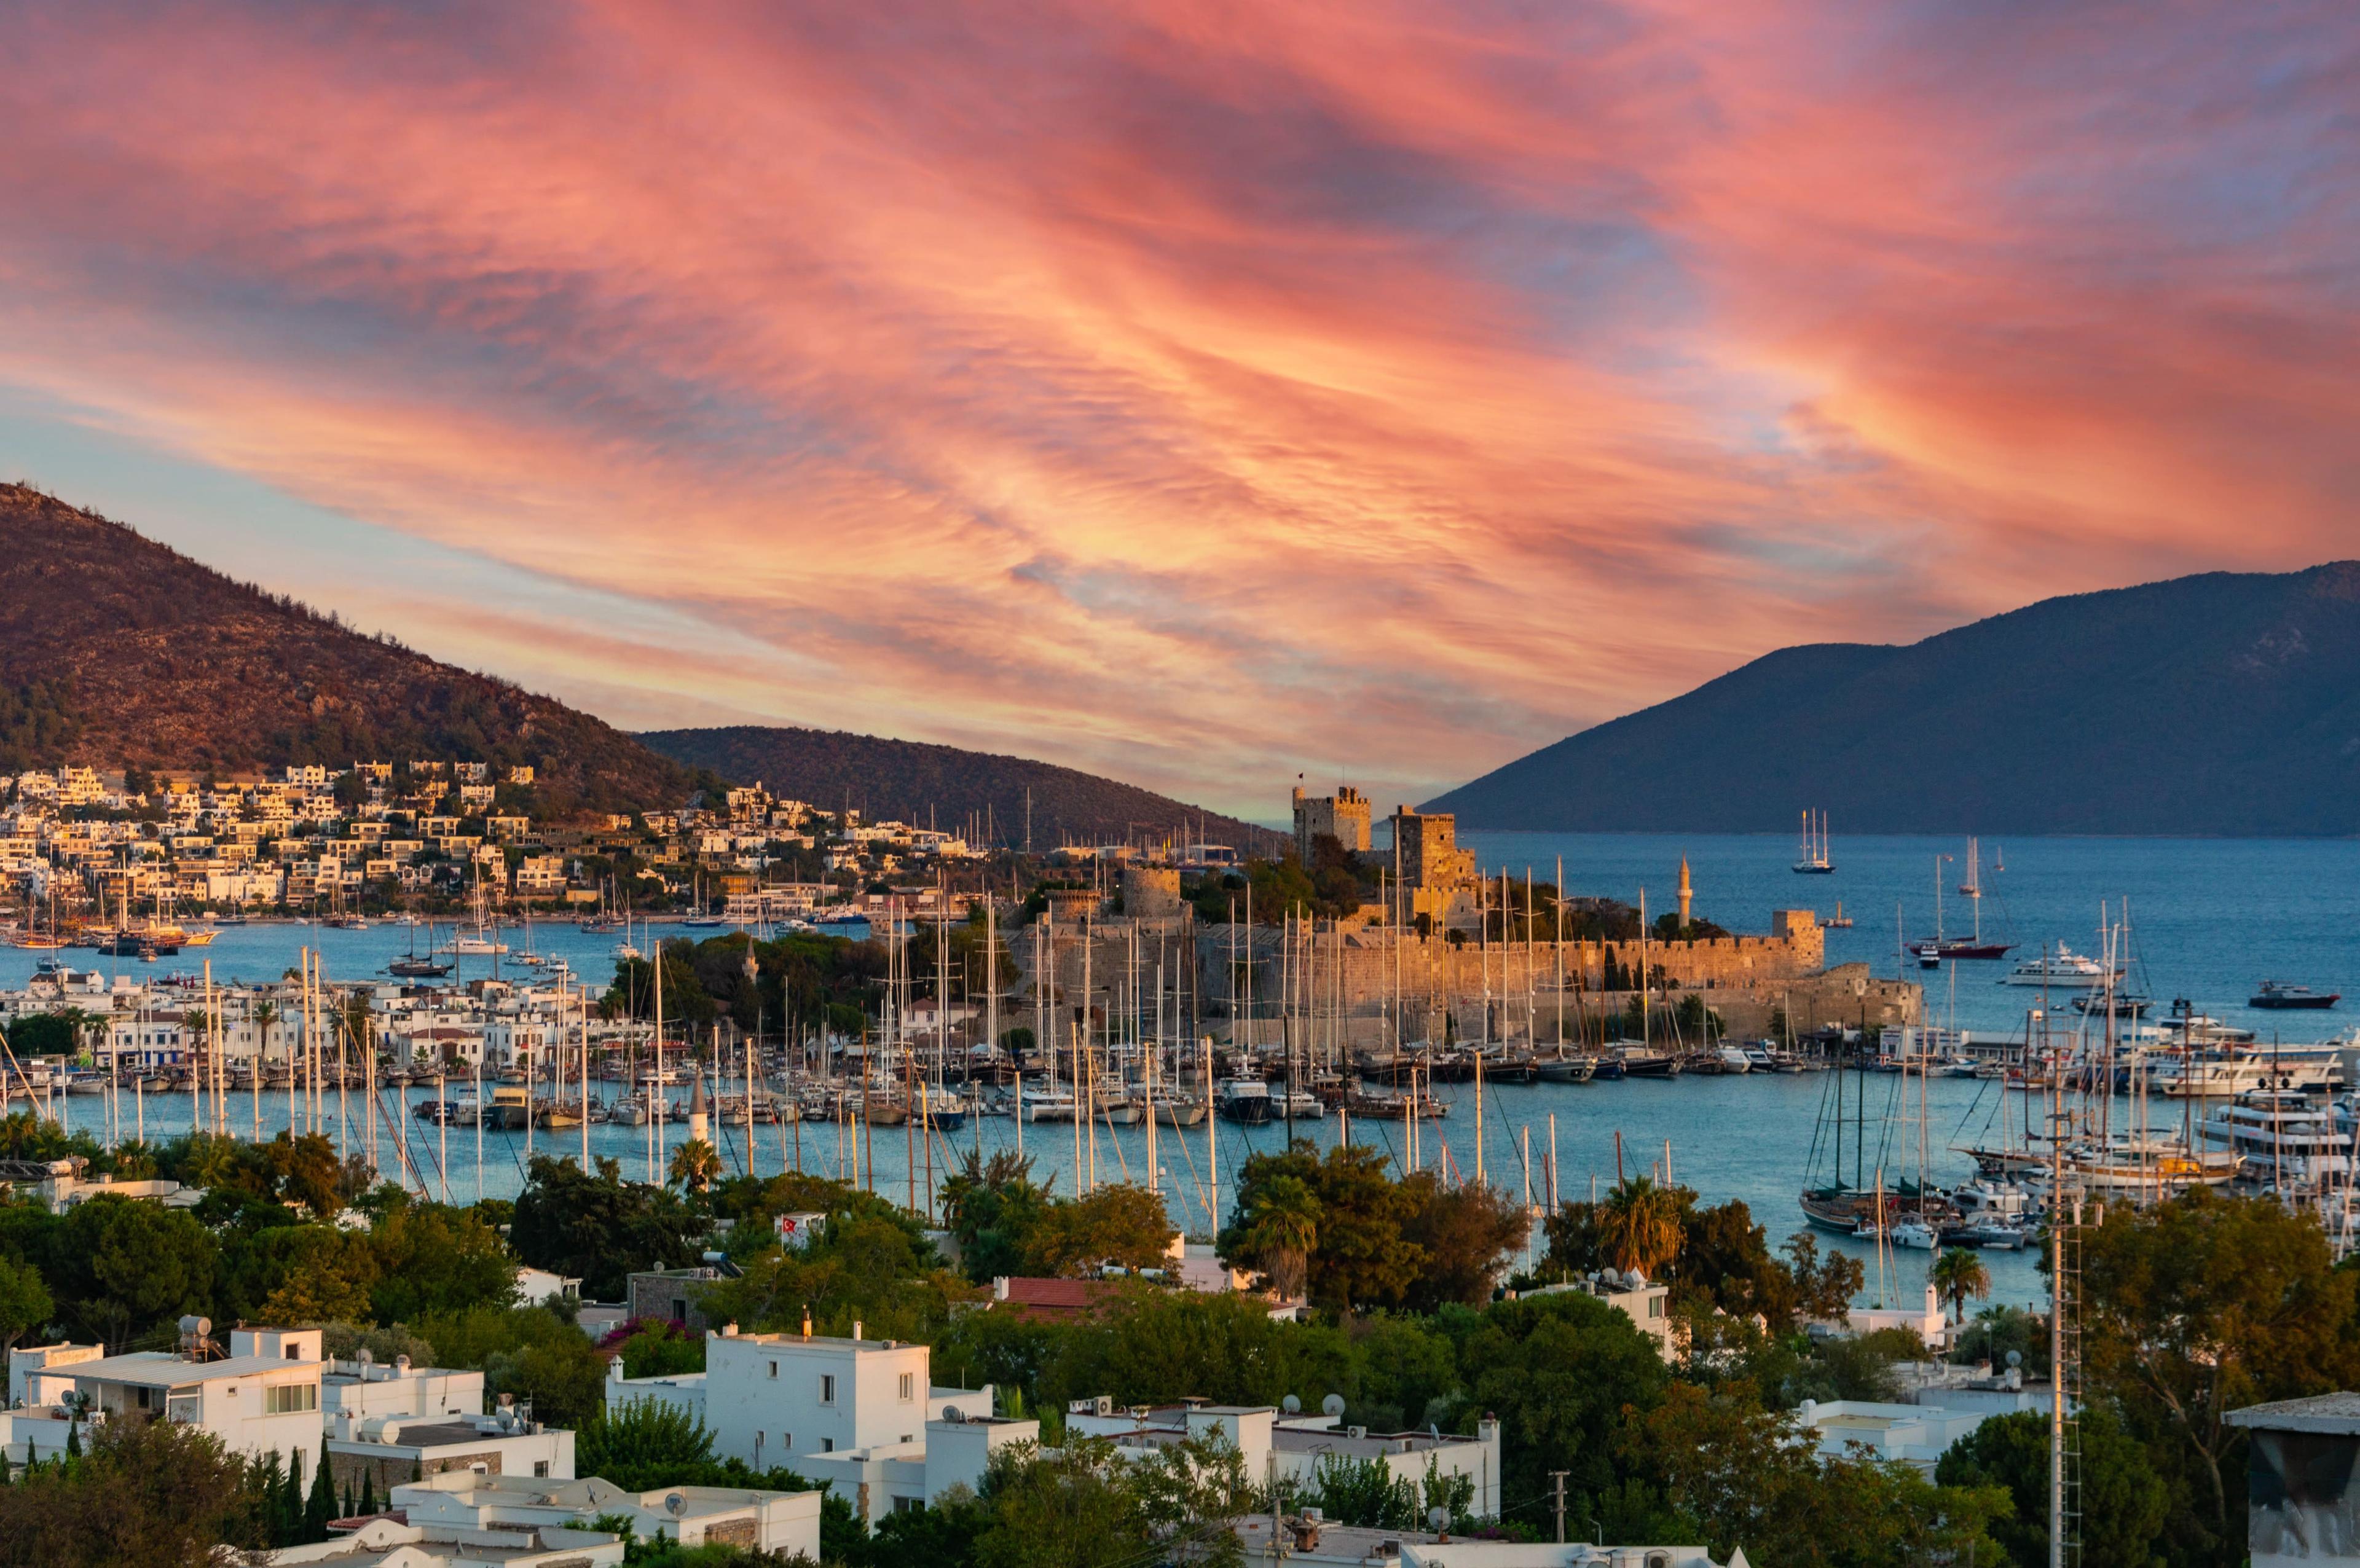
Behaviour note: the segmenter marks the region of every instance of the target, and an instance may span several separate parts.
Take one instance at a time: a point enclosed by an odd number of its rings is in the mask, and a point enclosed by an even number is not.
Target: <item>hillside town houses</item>
[[[305,912],[484,901],[496,906],[596,906],[627,892],[639,901],[695,898],[703,908],[730,898],[773,897],[774,870],[790,864],[814,873],[794,898],[811,908],[867,877],[891,876],[977,853],[956,834],[773,798],[757,783],[683,809],[548,820],[537,811],[535,769],[450,760],[289,766],[278,777],[227,779],[184,774],[107,774],[82,766],[22,773],[7,782],[0,812],[0,877],[24,903],[27,929],[101,926],[173,910]]]

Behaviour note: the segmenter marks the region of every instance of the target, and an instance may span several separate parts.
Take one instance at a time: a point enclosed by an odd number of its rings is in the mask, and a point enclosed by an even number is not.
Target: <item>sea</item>
[[[1842,909],[1856,924],[1827,931],[1829,960],[1926,983],[1930,1019],[1983,1035],[2021,1037],[2030,993],[1997,983],[2008,962],[1956,964],[1928,975],[1898,947],[1935,931],[1938,887],[1945,932],[1981,928],[2027,956],[2045,945],[2099,950],[2101,921],[2127,922],[2132,988],[2165,1005],[2182,996],[2202,1012],[2294,1043],[2348,1033],[2347,1013],[2360,1007],[2360,841],[2024,838],[1980,843],[1980,901],[1961,898],[1970,857],[1964,838],[1838,836],[1831,876],[1796,875],[1797,844],[1772,835],[1467,833],[1486,873],[1555,881],[1561,859],[1568,890],[1669,908],[1683,856],[1689,866],[1697,914],[1737,932],[1765,932],[1774,909]],[[1482,1174],[1519,1197],[1583,1199],[1624,1173],[1668,1173],[1709,1203],[1743,1200],[1775,1247],[1804,1225],[1797,1200],[1839,1078],[1852,1123],[1865,1089],[1870,1159],[1915,1175],[1922,1139],[1928,1179],[1947,1183],[1972,1174],[1960,1148],[2023,1120],[2020,1095],[1989,1081],[1934,1079],[1921,1117],[1890,1076],[1820,1073],[1485,1087]],[[1077,1129],[981,1116],[925,1144],[907,1127],[855,1135],[830,1124],[755,1127],[718,1129],[724,1166],[769,1173],[792,1167],[851,1179],[923,1208],[960,1156],[1017,1147],[1065,1193],[1095,1181],[1154,1181],[1178,1225],[1201,1237],[1228,1204],[1246,1157],[1283,1147],[1290,1129],[1216,1124],[1158,1131],[1152,1163],[1144,1127]],[[250,982],[285,974],[311,948],[332,981],[370,979],[426,933],[383,923],[357,931],[281,921],[224,927],[214,944],[148,964],[68,950],[71,964],[157,979],[175,971]],[[518,1192],[529,1153],[580,1154],[581,1132],[445,1130],[404,1113],[377,1117],[378,1162],[438,1197],[462,1203]],[[189,1097],[160,1094],[111,1106],[101,1097],[66,1096],[66,1116],[101,1137],[169,1136],[191,1125]],[[510,945],[563,956],[595,996],[612,975],[616,938],[557,922],[506,931]],[[1420,1130],[1418,1161],[1466,1178],[1476,1171],[1473,1086],[1441,1085],[1450,1114]],[[677,1124],[656,1129],[592,1126],[586,1146],[637,1178],[661,1171],[686,1131]],[[1879,1264],[1874,1247],[1820,1235],[1819,1246],[1855,1252],[1870,1272],[1863,1302],[1915,1302],[1931,1256],[1910,1252]],[[1401,1126],[1331,1117],[1291,1129],[1324,1148],[1347,1136],[1407,1163]],[[2268,977],[2355,998],[2327,1013],[2257,1013],[2245,1000]],[[2046,1297],[2031,1254],[1987,1252],[1995,1301],[2035,1306]],[[272,1137],[301,1114],[288,1094],[235,1103],[233,1130]],[[358,1093],[346,1095],[341,1128],[332,1090],[326,1127],[353,1149],[368,1140]],[[0,949],[0,985],[23,985],[41,954]],[[459,978],[490,973],[492,959],[467,958]],[[666,936],[709,936],[716,931],[665,925]]]

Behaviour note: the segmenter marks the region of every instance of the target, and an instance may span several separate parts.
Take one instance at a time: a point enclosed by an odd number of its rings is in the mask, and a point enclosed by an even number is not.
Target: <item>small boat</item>
[[[1154,1106],[1155,1119],[1163,1125],[1176,1127],[1190,1127],[1201,1125],[1207,1114],[1207,1105],[1201,1100],[1191,1098],[1158,1099]]]
[[[1273,1119],[1273,1105],[1269,1084],[1258,1079],[1226,1079],[1219,1085],[1214,1108],[1224,1119],[1245,1125],[1263,1125]]]
[[[1747,1073],[1754,1068],[1754,1053],[1735,1046],[1723,1046],[1711,1053],[1723,1073],[1736,1075]]]
[[[2073,953],[2061,943],[2049,955],[2020,961],[2001,979],[2002,984],[2017,986],[2043,986],[2054,990],[2096,990],[2123,978],[2123,969],[2118,965],[2112,969],[2093,958]]]
[[[439,963],[432,959],[410,956],[394,960],[387,965],[388,974],[399,978],[439,978],[450,975],[453,966],[446,963]]]
[[[1853,919],[1844,912],[1840,899],[1833,916],[1824,919],[1820,923],[1824,929],[1852,929],[1854,924]]]
[[[2153,998],[2125,993],[2100,994],[2083,993],[2073,997],[2071,1006],[2085,1015],[2108,1016],[2136,1018],[2145,1016],[2153,1007]]]
[[[1591,1082],[1597,1073],[1598,1063],[1596,1059],[1585,1054],[1570,1054],[1539,1059],[1534,1063],[1536,1075],[1540,1082],[1560,1083],[1582,1083]]]
[[[2306,985],[2265,979],[2256,994],[2249,998],[2249,1007],[2267,1010],[2314,1010],[2331,1008],[2340,1000],[2340,993],[2320,993]]]
[[[1631,1078],[1671,1078],[1679,1076],[1682,1070],[1682,1060],[1667,1053],[1645,1049],[1626,1047],[1622,1050],[1616,1062],[1621,1076]]]

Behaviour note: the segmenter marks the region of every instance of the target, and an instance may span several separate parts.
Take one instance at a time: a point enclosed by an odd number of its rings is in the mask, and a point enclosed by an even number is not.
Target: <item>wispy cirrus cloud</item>
[[[11,147],[0,172],[0,380],[161,466],[237,474],[312,507],[325,535],[406,536],[498,569],[392,582],[374,548],[338,583],[332,538],[304,565],[315,591],[377,605],[418,641],[549,684],[625,723],[765,716],[1040,753],[1261,813],[1300,768],[1415,794],[1793,640],[1913,636],[2032,598],[2202,566],[2285,567],[2348,550],[2354,404],[2357,22],[2339,7],[1696,5],[922,4],[880,11],[751,5],[290,7],[254,1],[167,10],[101,4],[0,17]],[[44,441],[0,426],[0,453],[40,479]],[[196,492],[169,527],[235,527]]]

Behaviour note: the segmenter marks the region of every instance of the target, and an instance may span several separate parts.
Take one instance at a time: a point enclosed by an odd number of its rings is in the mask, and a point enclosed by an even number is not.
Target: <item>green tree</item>
[[[1241,1202],[1235,1225],[1221,1236],[1223,1261],[1245,1261],[1259,1270],[1280,1298],[1294,1299],[1303,1295],[1307,1262],[1317,1238],[1321,1210],[1317,1195],[1307,1181],[1293,1174],[1283,1174],[1257,1182],[1247,1203]]]
[[[2169,1202],[2141,1208],[2114,1205],[2084,1234],[2082,1345],[2092,1395],[2114,1401],[2132,1437],[2147,1446],[2182,1508],[2167,1537],[2174,1561],[2198,1561],[2235,1551],[2245,1536],[2245,1438],[2224,1419],[2242,1406],[2348,1388],[2360,1377],[2360,1337],[2351,1333],[2358,1275],[2335,1269],[2316,1219],[2269,1198],[2225,1198],[2201,1185]]]
[[[1072,1201],[1050,1204],[1040,1212],[1025,1245],[1025,1267],[1035,1274],[1063,1276],[1094,1273],[1109,1265],[1134,1270],[1160,1268],[1167,1264],[1169,1245],[1176,1235],[1160,1197],[1131,1183],[1110,1183]]]
[[[721,1164],[717,1152],[708,1140],[692,1139],[681,1145],[674,1152],[669,1164],[668,1176],[671,1184],[686,1192],[700,1193],[705,1191],[720,1173]]]
[[[1928,1277],[1950,1309],[1954,1323],[1964,1322],[1964,1302],[1971,1298],[1988,1298],[1991,1288],[1990,1273],[1978,1254],[1970,1248],[1957,1247],[1948,1249],[1936,1259]]]
[[[52,1321],[56,1305],[38,1269],[29,1263],[0,1255],[0,1362],[25,1334],[43,1327]]]
[[[380,1323],[411,1322],[428,1313],[451,1312],[476,1304],[506,1306],[515,1302],[517,1260],[497,1231],[478,1213],[437,1204],[403,1202],[380,1215],[372,1231],[381,1271],[370,1293],[373,1312]]]
[[[695,1260],[704,1223],[682,1200],[663,1188],[624,1181],[617,1160],[599,1158],[595,1174],[585,1173],[574,1163],[537,1156],[530,1165],[528,1184],[517,1200],[508,1240],[526,1263],[584,1280],[584,1292],[593,1299],[612,1300],[622,1296],[627,1276],[634,1270],[686,1266]]]
[[[576,1434],[575,1473],[601,1476],[632,1491],[708,1482],[714,1464],[711,1432],[697,1420],[672,1405],[639,1400],[619,1410],[600,1409],[583,1422]]]
[[[1284,1151],[1250,1156],[1240,1171],[1234,1219],[1220,1239],[1222,1258],[1235,1267],[1260,1268],[1259,1242],[1249,1243],[1250,1227],[1265,1206],[1265,1191],[1282,1180],[1301,1182],[1315,1197],[1317,1214],[1305,1261],[1304,1290],[1317,1305],[1338,1312],[1401,1305],[1408,1297],[1428,1258],[1407,1234],[1432,1195],[1428,1187],[1393,1180],[1385,1153],[1365,1145],[1338,1146],[1321,1155],[1308,1140],[1298,1140]]]
[[[1415,1172],[1402,1183],[1412,1207],[1403,1227],[1403,1237],[1419,1261],[1402,1304],[1412,1311],[1433,1312],[1448,1304],[1476,1305],[1489,1301],[1513,1256],[1524,1244],[1529,1224],[1524,1207],[1503,1189],[1470,1183],[1445,1187],[1437,1172]]]
[[[243,1510],[241,1462],[224,1454],[217,1439],[191,1426],[165,1421],[110,1421],[96,1429],[89,1454],[69,1465],[31,1466],[15,1486],[0,1487],[0,1568],[179,1568],[213,1560],[214,1547],[228,1536]]]
[[[1987,1530],[2011,1508],[2006,1491],[1994,1486],[1938,1486],[1907,1465],[1856,1456],[1821,1457],[1811,1443],[1797,1442],[1790,1417],[1763,1407],[1751,1386],[1739,1381],[1712,1393],[1679,1383],[1620,1437],[1624,1454],[1662,1485],[1668,1501],[1698,1527],[1717,1558],[1742,1546],[1751,1560],[1822,1563],[1830,1568],[1889,1568],[1894,1563],[1994,1560],[1999,1552]]]
[[[108,1194],[78,1204],[66,1217],[58,1238],[57,1256],[65,1268],[52,1283],[63,1297],[64,1315],[106,1345],[118,1348],[137,1333],[206,1305],[212,1289],[217,1248],[213,1238],[190,1213]]]
[[[942,1193],[946,1225],[957,1241],[961,1265],[969,1279],[980,1283],[998,1277],[1023,1274],[1031,1234],[1048,1201],[1045,1189],[1032,1179],[1032,1160],[1009,1150],[995,1151],[988,1160],[971,1149],[963,1155],[961,1165],[944,1183]]]
[[[1464,1386],[1459,1407],[1467,1419],[1492,1413],[1502,1424],[1503,1499],[1511,1505],[1541,1496],[1551,1470],[1568,1470],[1571,1489],[1595,1496],[1615,1487],[1623,1477],[1615,1462],[1614,1444],[1627,1406],[1643,1411],[1658,1403],[1670,1378],[1653,1340],[1642,1334],[1626,1314],[1590,1295],[1571,1292],[1500,1302],[1484,1311],[1460,1345],[1459,1361]]]
[[[1613,1267],[1624,1272],[1634,1269],[1651,1279],[1662,1273],[1678,1252],[1683,1237],[1682,1203],[1677,1192],[1643,1175],[1620,1181],[1599,1207],[1598,1230],[1600,1248]]]
[[[2158,1548],[2173,1506],[2168,1487],[2141,1446],[2127,1436],[2108,1406],[2085,1406],[2079,1416],[2078,1448],[2080,1563],[2085,1568],[2162,1568],[2165,1559]],[[2018,1568],[2044,1568],[2049,1560],[2050,1419],[2044,1411],[2024,1410],[1989,1418],[1942,1455],[1935,1477],[1943,1486],[1994,1486],[2005,1489],[2013,1500],[2013,1517],[1995,1521],[1991,1531]]]
[[[266,1321],[279,1323],[319,1323],[367,1318],[370,1309],[370,1292],[378,1277],[378,1256],[369,1236],[328,1225],[312,1224],[273,1227],[259,1234],[251,1245],[268,1258],[266,1268],[273,1282],[258,1313]]]

